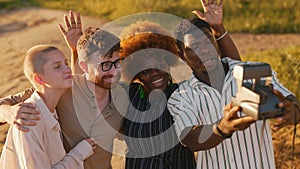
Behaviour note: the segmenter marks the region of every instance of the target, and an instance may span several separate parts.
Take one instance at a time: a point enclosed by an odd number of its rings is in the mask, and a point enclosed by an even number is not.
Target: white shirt
[[[61,136],[61,129],[59,124],[56,118],[56,113],[51,113],[42,99],[35,91],[30,98],[25,101],[31,103],[33,103],[41,114],[41,120],[37,122],[37,126],[30,127],[30,132],[23,132],[18,129],[15,125],[10,126],[7,136],[6,142],[3,149],[0,161],[0,168],[7,169],[48,169],[52,168],[59,169],[83,169],[83,160],[87,158],[93,152],[92,148],[87,141],[84,140],[81,142],[73,149],[67,154],[64,149]]]
[[[174,123],[177,135],[180,136],[181,133],[185,128],[197,125],[206,125],[214,123],[223,117],[223,107],[231,102],[231,97],[235,95],[237,88],[236,83],[232,75],[234,65],[247,63],[233,60],[226,58],[221,61],[229,63],[229,71],[226,75],[223,86],[222,93],[195,78],[194,75],[187,81],[181,84],[177,90],[172,95],[168,101],[168,108],[173,116],[176,123]],[[255,169],[260,168],[261,161],[264,169],[274,169],[275,165],[274,154],[272,142],[272,137],[268,121],[266,123],[266,128],[263,134],[264,141],[260,145],[261,133],[261,129],[263,125],[263,121],[258,121],[243,131],[235,132],[231,138],[223,141],[216,147],[206,151],[198,151],[197,168],[200,169],[210,169],[214,168],[225,169],[242,169],[246,168]],[[285,96],[292,94],[277,81],[274,71],[272,82],[274,89],[278,90]],[[262,160],[260,157],[260,152],[262,155]]]

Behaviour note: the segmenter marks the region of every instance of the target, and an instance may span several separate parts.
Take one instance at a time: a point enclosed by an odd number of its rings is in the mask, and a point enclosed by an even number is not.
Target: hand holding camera
[[[274,93],[272,84],[271,83],[272,77],[272,73],[270,65],[265,63],[259,63],[254,65],[252,64],[238,65],[234,67],[233,74],[236,80],[237,84],[237,92],[235,97],[232,97],[232,101],[233,105],[239,106],[242,108],[242,112],[247,115],[251,116],[257,120],[260,120],[273,118],[283,116],[284,112],[282,108],[278,107],[278,103],[280,102],[280,98]]]

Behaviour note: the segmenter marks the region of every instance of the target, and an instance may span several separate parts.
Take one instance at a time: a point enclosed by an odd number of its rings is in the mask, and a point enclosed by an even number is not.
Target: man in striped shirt
[[[255,64],[255,63],[235,61],[229,58],[219,59],[216,42],[211,32],[207,23],[203,20],[194,18],[189,21],[184,21],[179,24],[175,31],[175,35],[178,41],[178,45],[181,51],[181,56],[194,71],[190,79],[182,83],[177,90],[173,93],[168,101],[168,108],[174,119],[175,130],[183,145],[194,151],[198,151],[197,168],[202,169],[220,168],[221,169],[241,169],[248,168],[255,169],[259,168],[268,169],[275,169],[275,164],[271,132],[267,121],[265,130],[261,130],[263,126],[263,121],[255,121],[251,116],[241,116],[239,107],[230,105],[231,97],[235,95],[237,87],[232,74],[233,67],[238,64]],[[286,114],[282,119],[284,119],[278,126],[282,127],[287,124],[292,124],[295,120],[299,121],[299,110],[295,104],[289,104],[293,102],[299,104],[291,93],[279,83],[274,72],[273,73],[272,82],[274,89],[279,91],[285,97],[285,101],[279,105],[283,107]],[[218,42],[228,35],[226,32],[217,38]],[[298,115],[297,119],[293,119],[297,113]]]

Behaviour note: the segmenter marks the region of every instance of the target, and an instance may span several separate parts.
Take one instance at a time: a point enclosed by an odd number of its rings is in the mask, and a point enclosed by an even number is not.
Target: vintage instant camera
[[[235,97],[232,97],[232,101],[233,105],[236,105],[241,107],[244,114],[251,116],[257,120],[268,119],[278,117],[283,115],[283,110],[276,105],[281,101],[273,92],[273,88],[271,83],[272,77],[272,73],[270,65],[266,63],[259,63],[255,64],[236,65],[233,71],[233,75],[236,80],[237,84],[237,92]]]

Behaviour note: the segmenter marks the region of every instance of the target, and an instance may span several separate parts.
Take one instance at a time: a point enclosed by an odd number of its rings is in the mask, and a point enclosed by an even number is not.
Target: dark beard
[[[117,82],[113,83],[109,83],[105,81],[106,78],[110,78],[115,77],[112,75],[106,75],[102,77],[100,78],[102,79],[98,79],[96,76],[94,80],[95,85],[101,88],[108,89],[108,90],[113,88],[117,86],[115,85],[117,85],[119,80],[120,80],[120,74],[116,74],[118,75],[114,75],[117,76],[118,80]]]

